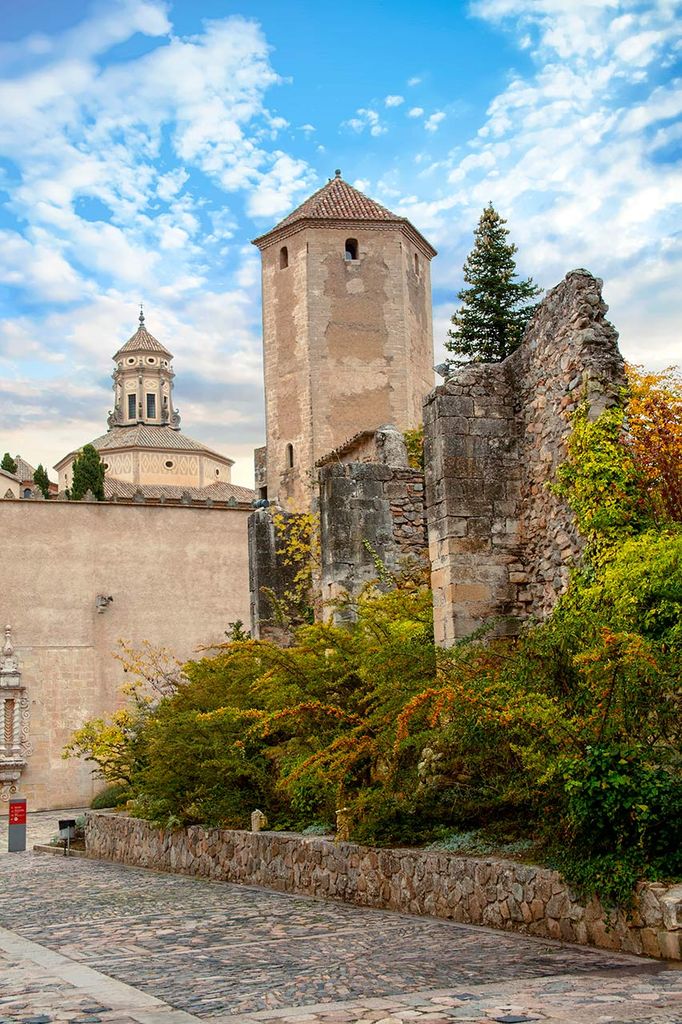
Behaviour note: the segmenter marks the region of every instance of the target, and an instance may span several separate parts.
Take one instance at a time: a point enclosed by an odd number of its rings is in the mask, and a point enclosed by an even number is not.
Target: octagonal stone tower
[[[253,240],[262,256],[263,329],[267,447],[267,494],[261,494],[299,511],[312,505],[316,461],[360,431],[390,423],[407,430],[421,423],[423,398],[434,386],[430,262],[436,251],[406,218],[397,216],[345,182],[337,171],[336,176],[269,232]]]

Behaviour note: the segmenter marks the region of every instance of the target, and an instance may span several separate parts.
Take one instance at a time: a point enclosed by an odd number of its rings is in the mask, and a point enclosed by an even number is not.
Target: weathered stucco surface
[[[493,618],[499,617],[498,632],[513,631],[527,614],[545,615],[567,584],[570,566],[582,552],[569,508],[547,487],[564,457],[572,413],[584,399],[593,418],[615,400],[624,383],[623,362],[617,346],[617,332],[605,318],[607,307],[601,296],[601,282],[583,269],[571,272],[542,302],[519,349],[502,363],[465,366],[429,395],[424,406],[426,487],[436,640],[447,646]]]
[[[292,508],[309,508],[315,484],[314,462],[354,434],[390,421],[402,429],[419,425],[423,398],[433,385],[430,269],[428,256],[419,251],[400,223],[338,223],[294,228],[286,238],[280,238],[262,250],[263,320],[269,496]],[[358,241],[358,260],[344,259],[345,241],[350,235]],[[282,245],[286,245],[288,266],[279,267]],[[288,467],[287,445],[293,445],[294,466]]]
[[[620,912],[609,916],[597,901],[580,904],[559,874],[548,869],[498,859],[464,857],[438,851],[415,849],[375,849],[329,839],[279,833],[192,828],[174,831],[158,830],[147,822],[118,815],[90,813],[86,825],[86,846],[88,855],[151,868],[252,885],[436,917],[677,961],[682,957],[682,885],[671,888],[652,882],[639,887],[635,910],[630,919]]]
[[[29,740],[33,749],[19,787],[31,810],[87,804],[102,782],[93,779],[89,764],[60,757],[72,732],[90,717],[107,715],[120,703],[119,690],[125,678],[120,664],[111,656],[121,639],[163,646],[184,660],[201,645],[221,641],[230,621],[248,619],[247,510],[65,502],[6,501],[0,502],[0,534],[2,538],[2,587],[0,591],[0,623],[10,622],[30,709]],[[114,597],[104,612],[97,613],[96,596]]]

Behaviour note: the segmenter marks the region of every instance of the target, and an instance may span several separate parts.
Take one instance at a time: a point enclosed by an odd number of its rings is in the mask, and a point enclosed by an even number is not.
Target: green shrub
[[[92,799],[90,806],[93,810],[114,808],[123,805],[130,796],[130,791],[128,786],[114,784],[106,787]]]

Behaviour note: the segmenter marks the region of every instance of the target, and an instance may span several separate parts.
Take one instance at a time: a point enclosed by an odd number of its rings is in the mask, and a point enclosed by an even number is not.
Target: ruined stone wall
[[[102,784],[86,761],[62,760],[62,751],[74,731],[90,718],[109,715],[122,701],[120,689],[125,680],[121,664],[113,658],[121,638],[139,646],[144,641],[167,649],[182,660],[194,656],[199,646],[222,642],[230,621],[248,619],[247,509],[85,502],[0,500],[0,624],[10,623],[30,710],[28,739],[33,749],[20,782],[20,793],[28,799],[30,810],[87,805]],[[102,613],[97,612],[97,595],[113,598]]]
[[[408,467],[393,467],[375,463],[328,464],[319,470],[320,490],[321,588],[323,602],[334,599],[344,592],[357,596],[365,583],[378,577],[375,556],[379,557],[389,571],[396,570],[405,559],[421,559],[427,548],[423,473]]]
[[[256,638],[286,644],[289,638],[286,629],[282,628],[277,611],[277,602],[283,599],[294,582],[295,568],[290,565],[282,552],[289,523],[297,517],[297,513],[287,513],[272,507],[266,509],[258,509],[249,516],[248,529],[250,610],[251,633]],[[278,515],[281,525],[280,532],[276,529],[273,517],[274,512]]]
[[[154,869],[271,888],[276,890],[445,919],[671,960],[682,959],[682,885],[669,888],[656,882],[640,885],[631,917],[621,912],[609,915],[597,900],[582,904],[557,872],[541,867],[493,858],[464,857],[442,851],[418,849],[375,849],[324,838],[282,833],[191,828],[173,831],[158,830],[148,822],[113,814],[89,813],[85,824],[87,855]]]
[[[585,399],[592,419],[616,399],[624,382],[623,362],[617,347],[617,332],[605,318],[607,307],[601,296],[601,282],[585,270],[576,270],[546,295],[530,325],[520,348],[502,363],[465,366],[427,397],[424,410],[427,507],[436,639],[445,646],[497,617],[497,632],[515,632],[523,617],[547,614],[567,584],[569,569],[583,548],[569,509],[548,487],[564,457],[572,412]]]

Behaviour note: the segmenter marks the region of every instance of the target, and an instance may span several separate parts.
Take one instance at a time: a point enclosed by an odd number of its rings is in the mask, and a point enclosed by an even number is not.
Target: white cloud
[[[432,132],[436,132],[438,129],[441,122],[445,119],[446,115],[444,111],[438,111],[429,116],[424,123],[425,130]]]
[[[295,196],[304,189],[310,191],[314,181],[305,162],[301,160],[296,160],[284,153],[274,153],[274,162],[270,170],[261,176],[258,185],[248,198],[247,208],[250,215],[256,217],[274,217],[289,211],[296,203]]]
[[[398,202],[396,209],[414,221],[440,249],[440,259],[434,263],[434,286],[452,296],[447,307],[451,313],[461,281],[460,268],[472,242],[472,231],[485,204],[491,199],[509,223],[513,239],[519,246],[519,270],[533,275],[546,287],[554,285],[571,267],[586,266],[605,280],[605,293],[626,357],[659,366],[679,358],[679,291],[674,284],[682,275],[682,242],[674,226],[682,222],[682,169],[664,149],[680,142],[681,81],[661,82],[661,69],[668,67],[680,44],[679,4],[665,0],[647,5],[623,0],[577,0],[569,5],[562,0],[479,0],[474,11],[528,38],[536,72],[512,75],[506,88],[490,102],[485,120],[469,144],[450,154],[438,176],[447,183],[433,194],[434,178],[426,178],[430,192]],[[446,320],[438,310],[435,317],[441,335]]]
[[[424,113],[424,108],[417,106],[410,108],[406,115],[411,118],[417,118],[422,117]]]
[[[359,108],[356,112],[357,116],[343,122],[343,126],[348,128],[356,134],[361,134],[367,129],[372,136],[379,136],[386,133],[388,129],[381,121],[378,112],[369,108]]]
[[[386,95],[384,102],[386,107],[395,107],[399,106],[405,102],[404,97],[400,95]]]
[[[407,84],[410,87],[414,87],[422,82],[422,78],[418,76],[414,76],[408,79]]]

